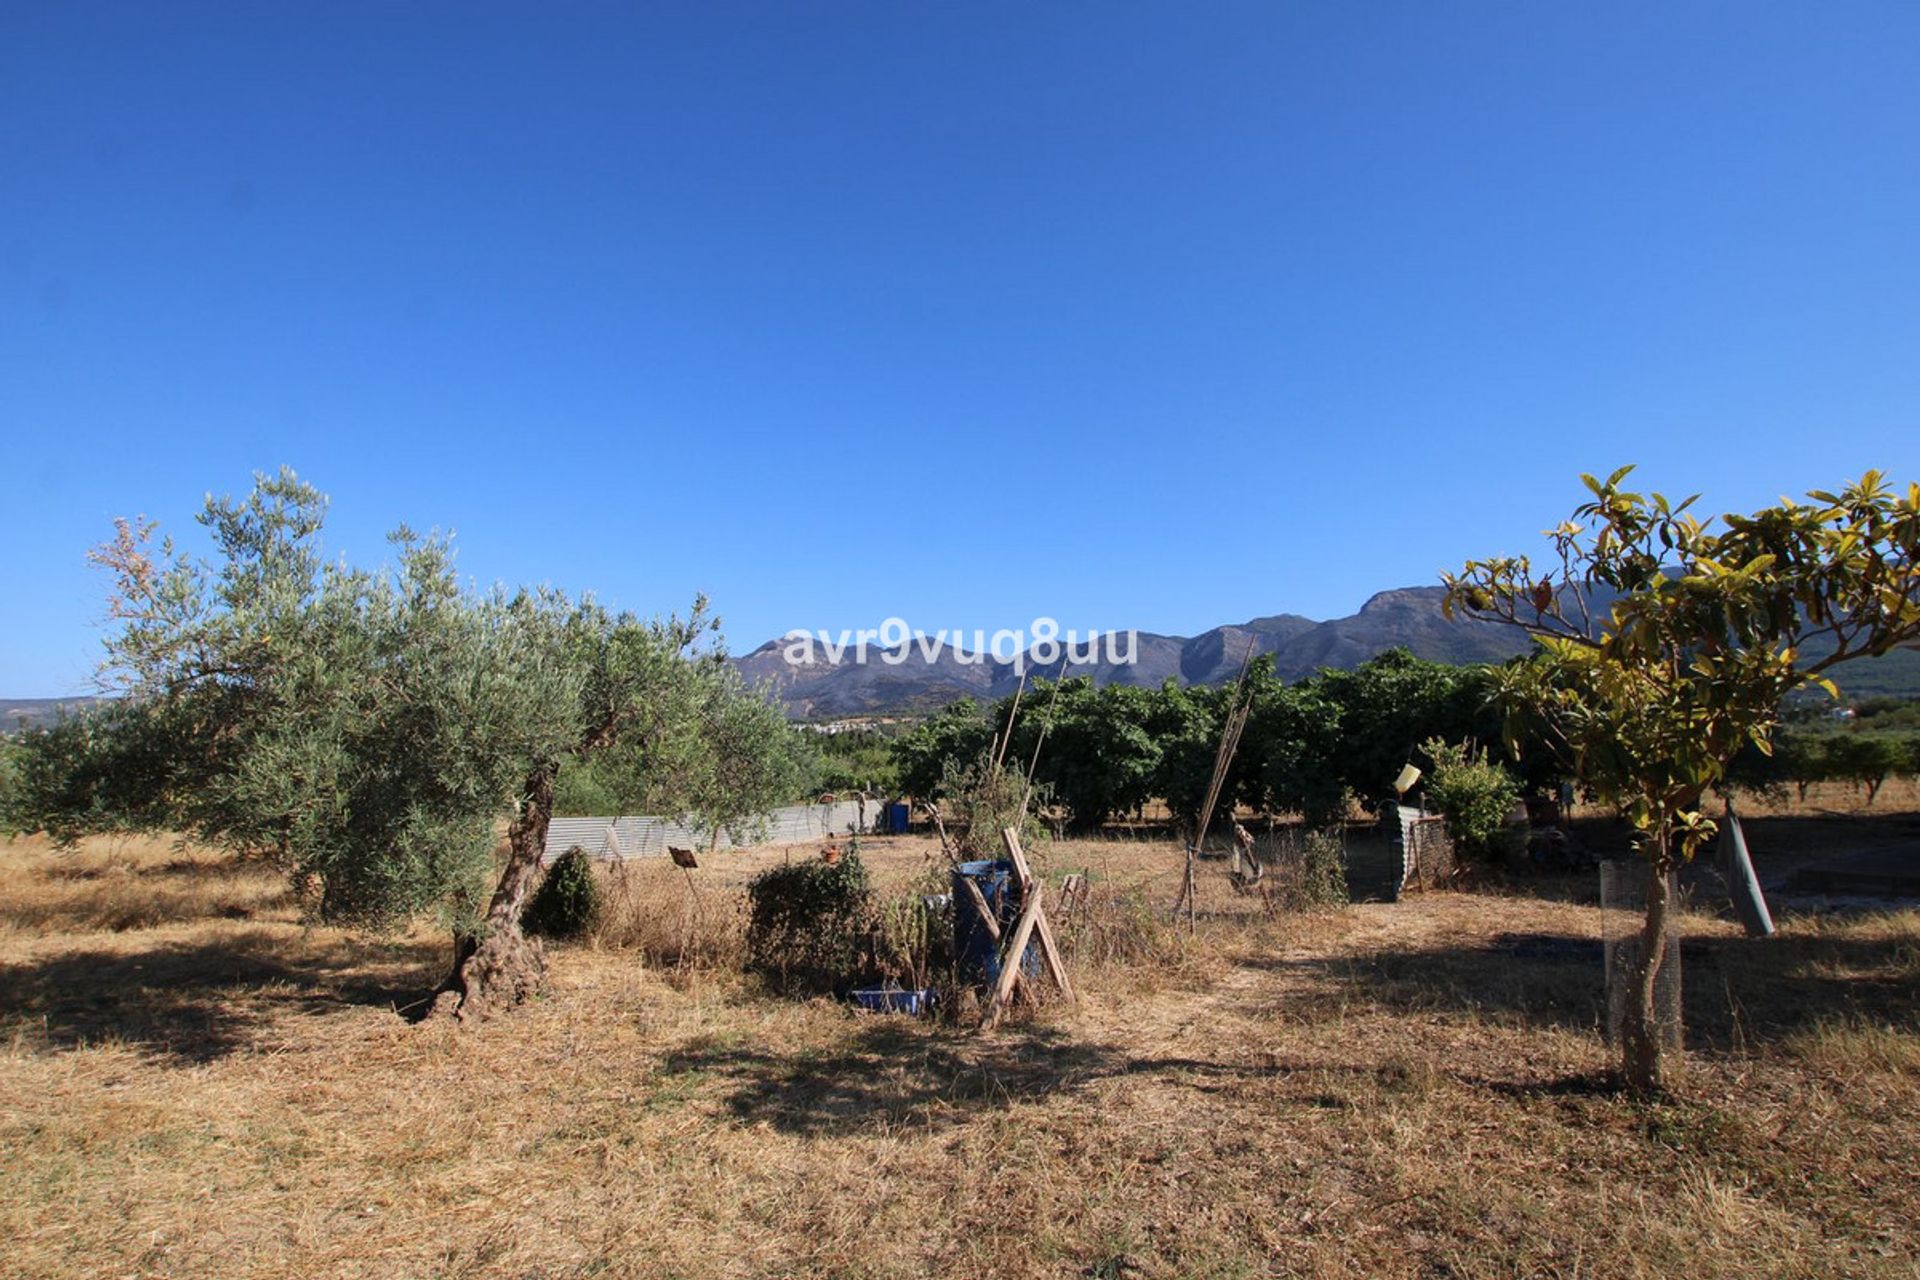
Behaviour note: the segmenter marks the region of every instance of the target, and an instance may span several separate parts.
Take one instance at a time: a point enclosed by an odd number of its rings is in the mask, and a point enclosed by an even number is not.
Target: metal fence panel
[[[669,847],[703,849],[715,843],[711,834],[660,816],[560,817],[550,823],[542,859],[548,863],[576,846],[594,858],[609,860],[664,856]],[[720,832],[716,847],[727,848],[765,843],[801,843],[875,830],[885,816],[883,801],[854,799],[828,804],[789,806],[775,809],[763,817]]]

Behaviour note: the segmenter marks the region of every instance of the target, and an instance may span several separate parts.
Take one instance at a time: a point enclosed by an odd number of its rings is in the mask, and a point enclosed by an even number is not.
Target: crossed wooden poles
[[[1027,946],[1037,935],[1046,974],[1071,1004],[1076,998],[1042,901],[1043,883],[1033,874],[1025,856],[1017,828],[1003,828],[1003,841],[1021,889],[1022,907],[1010,933],[1005,935],[981,891],[971,879],[963,880],[968,898],[988,936],[1000,945],[1000,972],[982,1018],[982,1030],[993,1030],[1006,1011],[1017,989],[1027,989],[1031,984],[1021,968]]]

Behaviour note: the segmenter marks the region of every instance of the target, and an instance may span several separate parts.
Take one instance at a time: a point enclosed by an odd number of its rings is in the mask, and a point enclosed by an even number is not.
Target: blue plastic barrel
[[[953,892],[954,953],[961,980],[991,984],[998,981],[1001,969],[998,944],[980,920],[965,886],[970,880],[981,892],[1003,936],[1015,927],[1023,902],[1010,860],[983,860],[961,863],[952,872]],[[1022,958],[1022,970],[1031,976],[1038,976],[1041,958],[1037,940],[1030,941]]]

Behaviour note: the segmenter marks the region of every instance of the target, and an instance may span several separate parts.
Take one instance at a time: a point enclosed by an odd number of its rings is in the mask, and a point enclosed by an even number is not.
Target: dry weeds
[[[758,867],[808,849],[718,853],[700,870],[698,912],[683,878],[654,865],[629,871],[626,929],[556,953],[552,996],[476,1030],[410,1024],[400,1011],[436,978],[446,940],[428,931],[378,943],[299,923],[273,875],[158,843],[59,854],[24,840],[0,850],[0,1274],[28,1276],[966,1276],[1911,1275],[1920,1244],[1915,1128],[1920,912],[1786,918],[1781,938],[1754,944],[1706,910],[1687,918],[1688,1075],[1673,1100],[1634,1104],[1606,1085],[1595,911],[1560,894],[1450,894],[1269,921],[1208,867],[1198,936],[1179,939],[1157,923],[1180,875],[1172,847],[1115,841],[1056,845],[1043,855],[1050,875],[1087,868],[1105,903],[1077,945],[1085,999],[991,1035],[763,997],[696,938]],[[939,858],[926,842],[899,840],[863,851],[887,892],[919,886]]]

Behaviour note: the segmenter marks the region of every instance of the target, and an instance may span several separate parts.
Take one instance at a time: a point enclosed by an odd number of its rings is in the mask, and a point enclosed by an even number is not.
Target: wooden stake
[[[1070,664],[1063,661],[1048,703],[1048,713],[1040,728],[1026,774],[1019,816],[1020,823],[1024,824],[1042,746],[1053,719],[1053,712],[1057,705],[1060,691]]]
[[[993,768],[997,775],[1003,761],[1005,752],[1010,745],[1012,732],[1026,681],[1026,675],[1023,671],[1011,705],[1004,735],[996,744],[993,759]]]
[[[1044,963],[1054,983],[1071,1004],[1077,1000],[1049,922],[1044,912],[1040,910],[1036,924]],[[1018,830],[1010,827],[1003,830],[1003,842],[1026,891],[1032,893],[1034,901],[1038,900],[1040,886],[1033,876],[1023,850]]]
[[[1002,950],[1001,971],[983,1020],[983,1029],[991,1029],[997,1025],[1016,983],[1021,978],[1021,964],[1027,944],[1032,938],[1041,910],[1041,886],[1033,885],[1029,890],[1009,943]]]
[[[1217,804],[1244,728],[1250,715],[1251,705],[1242,703],[1241,697],[1256,638],[1250,636],[1241,669],[1233,689],[1233,696],[1223,723],[1222,736],[1216,754],[1214,769],[1199,818],[1197,832],[1187,851],[1187,859],[1181,892],[1173,907],[1170,918],[1177,921],[1184,905],[1190,935],[1195,931],[1195,860],[1205,841],[1213,811]]]
[[[923,806],[931,816],[936,826],[943,852],[952,864],[957,865],[961,860],[957,850],[950,841],[941,812],[936,804],[927,800]]]
[[[970,902],[992,941],[997,945],[1002,941],[1002,930],[979,886],[970,878],[963,879]],[[1016,981],[1019,990],[1031,996],[1031,992],[1026,992],[1027,982],[1024,973],[1016,973]]]

